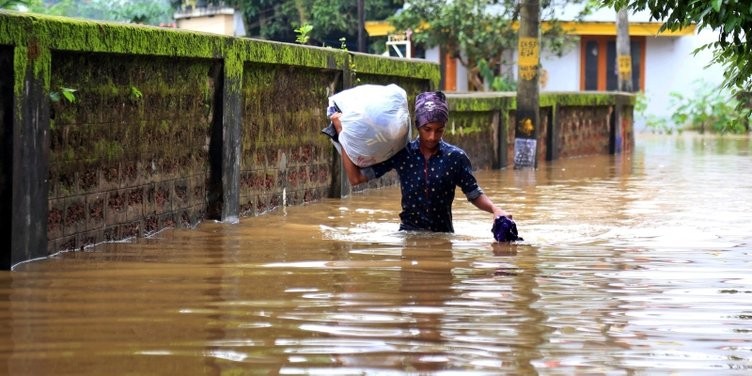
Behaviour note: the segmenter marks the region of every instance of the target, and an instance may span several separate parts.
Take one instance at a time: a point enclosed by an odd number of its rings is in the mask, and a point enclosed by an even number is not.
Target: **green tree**
[[[305,25],[312,26],[309,36],[308,44],[340,47],[340,38],[344,37],[348,44],[348,49],[357,51],[358,19],[352,15],[357,14],[357,2],[348,0],[209,0],[208,3],[217,5],[221,3],[240,9],[243,13],[247,28],[248,36],[291,43],[296,42],[298,35],[295,30]],[[403,5],[403,0],[370,0],[365,2],[367,20],[383,20],[399,9]]]
[[[648,11],[654,19],[663,21],[662,30],[677,30],[695,23],[699,29],[707,28],[718,32],[718,39],[714,42],[699,47],[696,51],[710,49],[714,50],[714,57],[711,63],[720,63],[726,67],[724,86],[748,91],[752,91],[752,66],[749,62],[752,51],[752,44],[747,38],[752,30],[752,7],[748,0],[711,0],[707,1],[691,0],[603,0],[603,5],[618,9],[625,6],[634,11]]]
[[[440,46],[443,52],[459,59],[460,63],[468,69],[469,81],[472,90],[484,90],[486,86],[499,89],[509,89],[509,85],[503,83],[512,81],[512,75],[509,68],[513,59],[512,53],[516,48],[518,35],[516,26],[519,16],[519,0],[475,0],[457,1],[435,0],[410,0],[403,11],[389,19],[397,30],[411,30],[413,42],[418,46],[429,48]],[[575,42],[562,31],[559,21],[553,16],[554,2],[543,0],[541,16],[551,27],[541,31],[542,46],[545,51],[561,56]],[[556,6],[581,3],[585,0],[569,0]],[[583,15],[590,7],[583,6]]]

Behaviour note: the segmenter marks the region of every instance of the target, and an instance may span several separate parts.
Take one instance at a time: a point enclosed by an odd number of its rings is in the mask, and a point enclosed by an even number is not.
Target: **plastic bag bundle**
[[[394,84],[384,86],[367,84],[342,91],[329,97],[330,107],[336,107],[342,114],[340,118],[342,129],[337,137],[338,141],[345,150],[353,163],[360,167],[366,167],[383,161],[394,155],[406,145],[409,140],[410,118],[406,94],[405,90]]]

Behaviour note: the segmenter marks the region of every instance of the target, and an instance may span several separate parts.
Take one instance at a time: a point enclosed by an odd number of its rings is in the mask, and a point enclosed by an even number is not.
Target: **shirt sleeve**
[[[404,161],[409,158],[408,146],[407,145],[390,158],[384,161],[365,168],[361,168],[361,173],[365,176],[370,180],[381,177],[382,176],[391,170],[397,168],[398,165]]]
[[[390,158],[385,161],[361,169],[361,173],[365,176],[370,180],[378,178],[382,176],[388,172],[393,168],[394,164],[394,157]]]
[[[479,186],[472,170],[472,166],[470,160],[464,152],[460,154],[460,167],[458,179],[458,185],[469,201],[473,201],[484,193]]]

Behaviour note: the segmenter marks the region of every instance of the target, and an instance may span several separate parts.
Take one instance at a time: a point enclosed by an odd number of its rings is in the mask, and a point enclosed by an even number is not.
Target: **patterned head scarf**
[[[429,123],[436,122],[444,124],[448,121],[448,108],[445,95],[440,91],[434,92],[425,92],[418,94],[415,101],[416,127],[419,128]]]

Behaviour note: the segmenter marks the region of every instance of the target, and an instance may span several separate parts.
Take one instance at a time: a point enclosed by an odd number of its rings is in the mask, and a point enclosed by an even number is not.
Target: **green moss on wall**
[[[214,84],[209,74],[215,62],[208,60],[189,60],[164,57],[132,56],[118,56],[110,54],[57,52],[53,56],[51,77],[52,87],[67,87],[76,89],[76,101],[72,103],[61,101],[52,104],[54,119],[50,132],[50,159],[52,177],[69,175],[87,169],[139,160],[178,158],[188,159],[198,150],[202,150],[207,139],[212,117]]]
[[[22,46],[17,46],[14,52],[14,73],[16,71],[14,85],[14,95],[16,99],[16,105],[21,106],[20,98],[23,98],[23,94],[25,85],[25,76],[26,68],[29,63],[27,57],[28,53],[26,47]],[[21,113],[20,108],[16,108],[17,113]]]
[[[451,111],[490,111],[495,109],[504,110],[511,110],[516,109],[516,93],[512,92],[485,92],[483,93],[453,94],[447,95]],[[609,106],[615,104],[617,96],[628,96],[633,103],[635,96],[627,94],[619,93],[567,92],[569,93],[542,93],[539,98],[540,107],[563,106]]]
[[[485,132],[490,132],[492,129],[492,120],[491,113],[487,112],[473,112],[453,111],[451,113],[445,134],[458,137],[469,136]]]
[[[29,40],[34,40],[38,45],[53,51],[69,51],[180,57],[224,60],[226,77],[231,92],[239,91],[245,63],[267,63],[339,71],[348,71],[352,65],[357,66],[357,72],[363,74],[386,75],[426,80],[434,87],[438,86],[440,76],[438,64],[419,61],[408,61],[370,55],[352,54],[339,49],[315,47],[217,35],[150,26],[105,22],[23,13],[1,11],[0,16],[0,43],[20,47],[26,46]]]
[[[450,111],[458,111],[479,112],[490,111],[498,109],[510,108],[515,95],[514,93],[492,92],[485,93],[451,94],[447,94],[448,101],[450,107]]]
[[[328,98],[336,89],[337,77],[336,72],[325,73],[312,69],[303,69],[283,65],[254,63],[245,65],[242,88],[243,108],[242,140],[241,145],[241,170],[250,170],[264,168],[263,162],[256,159],[258,155],[277,150],[305,145],[327,146],[328,140],[320,132],[327,122],[325,112]]]
[[[588,92],[569,92],[565,93],[545,93],[540,96],[540,107],[547,107],[555,105],[566,106],[606,106],[615,104],[615,97],[614,93]]]
[[[20,98],[23,98],[26,87],[26,80],[30,79],[40,81],[42,81],[44,89],[48,91],[50,86],[50,82],[49,73],[51,57],[50,50],[38,41],[31,38],[27,46],[20,45],[16,47],[14,55],[14,73],[16,71],[14,83],[14,95],[16,99],[16,112],[17,116],[21,116],[22,112],[20,107],[22,104]]]
[[[345,52],[337,49],[305,46],[277,42],[256,40],[247,38],[236,40],[233,46],[238,51],[238,55],[244,61],[254,63],[265,63],[286,65],[325,69],[340,70],[347,67],[347,61],[348,57]]]
[[[359,74],[362,73],[400,77],[409,77],[413,79],[422,79],[430,82],[433,88],[438,87],[440,79],[440,73],[438,64],[425,61],[419,61],[390,58],[372,55],[359,54],[351,53],[352,64]]]

